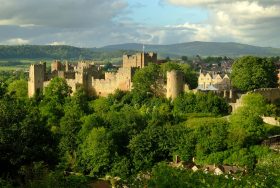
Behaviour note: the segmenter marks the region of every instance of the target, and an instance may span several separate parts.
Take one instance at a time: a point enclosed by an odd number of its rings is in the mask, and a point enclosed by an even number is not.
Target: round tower
[[[182,72],[177,70],[174,70],[167,72],[167,88],[166,86],[167,91],[166,96],[167,98],[171,98],[172,100],[179,96],[184,90],[184,77]]]

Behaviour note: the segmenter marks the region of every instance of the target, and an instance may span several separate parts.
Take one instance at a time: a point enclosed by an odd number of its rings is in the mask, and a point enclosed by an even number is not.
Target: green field
[[[0,59],[0,71],[5,71],[22,70],[28,70],[28,69],[31,64],[35,64],[40,62],[40,61],[48,63],[47,64],[47,66],[51,66],[50,65],[53,60],[48,59],[44,60],[40,59]]]

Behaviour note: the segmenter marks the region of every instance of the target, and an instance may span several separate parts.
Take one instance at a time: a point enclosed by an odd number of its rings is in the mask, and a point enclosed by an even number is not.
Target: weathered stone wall
[[[142,68],[148,65],[149,62],[156,63],[157,61],[157,54],[155,53],[149,52],[151,53],[138,53],[134,55],[123,55],[123,67],[126,68]]]
[[[272,117],[266,117],[264,116],[262,117],[263,121],[264,122],[271,125],[280,126],[280,122],[276,119],[278,118]]]
[[[184,77],[182,72],[181,71],[173,70],[169,72],[167,72],[167,77],[166,96],[167,98],[171,98],[172,100],[179,96],[180,94],[184,92]]]
[[[260,89],[256,89],[253,91],[251,92],[254,93],[258,93],[262,95],[266,100],[270,102],[274,102],[279,99],[280,99],[280,88],[262,88]]]
[[[30,97],[34,96],[34,95],[38,90],[42,90],[44,85],[46,69],[46,63],[42,63],[38,64],[35,64],[30,66],[29,72],[28,89],[28,96]]]
[[[238,99],[237,99],[235,103],[230,103],[230,104],[232,108],[232,112],[233,112],[240,107],[243,106],[243,101],[242,101],[244,96],[248,95],[250,93],[256,93],[260,94],[268,101],[273,103],[274,102],[279,99],[280,99],[280,88],[262,88],[260,89],[256,89],[245,94],[241,95],[242,96]]]
[[[63,64],[58,61],[53,62],[51,66],[51,73],[46,74],[46,68],[39,65],[33,65],[30,67],[29,96],[33,96],[36,90],[39,89],[41,90],[48,85],[51,79],[57,76],[66,79],[67,84],[71,87],[73,92],[74,92],[78,89],[76,88],[82,86],[89,95],[106,96],[114,92],[118,89],[125,91],[130,91],[132,88],[132,77],[138,67],[142,68],[148,64],[148,62],[157,62],[157,53],[138,53],[138,54],[131,56],[124,55],[124,67],[120,68],[116,73],[105,73],[105,80],[104,75],[94,64],[86,62],[80,62],[75,66],[67,64],[69,63]]]
[[[112,80],[108,79],[109,80],[101,79],[93,79],[92,84],[93,92],[92,94],[96,96],[105,96],[103,97],[110,95],[108,94],[114,93],[115,90],[119,88],[118,87],[117,80],[116,79]]]
[[[116,89],[119,89],[123,91],[130,91],[132,88],[132,84],[131,80],[135,70],[132,68],[120,68],[117,73],[105,73],[105,79],[93,79],[92,82],[92,87],[91,85],[92,90],[91,91],[93,95],[102,96],[107,96],[107,95],[112,93],[115,92]]]
[[[64,65],[59,61],[54,61],[51,65],[51,72],[58,71],[65,71],[65,65]]]

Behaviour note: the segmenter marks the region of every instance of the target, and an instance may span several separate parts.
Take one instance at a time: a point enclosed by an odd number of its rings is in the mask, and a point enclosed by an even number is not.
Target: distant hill
[[[130,53],[130,50],[113,50],[115,51],[107,50],[101,50],[97,48],[80,48],[71,46],[61,45],[54,46],[50,45],[15,45],[11,46],[7,45],[0,45],[0,59],[5,59],[14,58],[19,59],[23,58],[30,59],[65,59],[72,60],[83,59],[87,59],[104,60],[112,58],[121,57],[125,53]]]
[[[192,42],[175,44],[167,45],[145,45],[145,51],[153,51],[157,52],[164,57],[168,56],[172,57],[176,56],[180,57],[181,56],[193,56],[197,55],[204,56],[225,56],[236,57],[245,55],[268,56],[280,56],[280,48],[260,47],[244,44],[230,42],[226,43],[216,42],[200,42]],[[136,51],[142,51],[143,44],[131,43],[125,43],[127,44],[112,45],[103,47],[102,49],[107,50],[128,50],[128,49]]]
[[[70,46],[62,45],[58,46],[44,45],[22,45],[16,46],[0,45],[0,59],[5,59],[14,58],[21,59],[19,58],[36,59],[66,59],[71,60],[84,59],[107,60],[114,58],[120,59],[124,53],[135,53],[135,51],[142,51],[143,45],[135,43],[126,43],[128,44],[123,44],[106,46],[101,48],[81,48]],[[160,58],[170,57],[193,56],[197,55],[204,56],[223,56],[236,57],[245,55],[268,56],[280,56],[280,48],[260,47],[243,44],[236,43],[202,42],[188,42],[190,43],[185,43],[166,45],[145,45],[145,51],[154,51],[158,53]]]

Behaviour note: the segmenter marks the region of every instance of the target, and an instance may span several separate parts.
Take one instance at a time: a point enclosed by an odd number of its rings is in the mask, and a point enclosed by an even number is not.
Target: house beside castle
[[[231,88],[231,84],[229,76],[227,74],[223,74],[225,75],[214,73],[216,72],[210,73],[209,72],[205,74],[204,73],[200,73],[198,80],[198,85],[197,90],[206,91],[219,91],[230,90]]]
[[[63,64],[62,62],[56,61],[51,64],[51,71],[49,72],[46,71],[46,63],[42,63],[36,64],[31,65],[29,71],[28,92],[28,96],[32,98],[36,92],[41,91],[49,84],[52,78],[57,77],[64,78],[69,86],[71,87],[73,94],[79,87],[83,87],[87,94],[91,96],[107,96],[112,93],[113,93],[118,89],[124,91],[131,91],[132,87],[132,78],[138,68],[143,68],[148,65],[148,63],[157,63],[157,54],[152,52],[149,53],[139,53],[132,55],[123,55],[123,66],[116,71],[118,72],[105,72],[105,75],[100,68],[92,63],[80,62],[76,65],[70,64],[67,62]],[[180,93],[184,91],[184,79],[182,73],[174,70],[167,74],[166,97],[173,99],[179,95]]]

